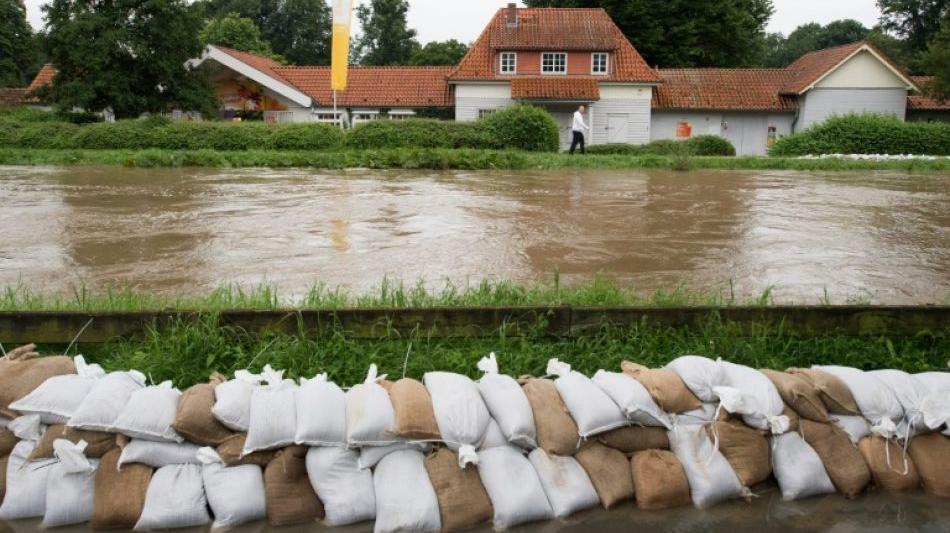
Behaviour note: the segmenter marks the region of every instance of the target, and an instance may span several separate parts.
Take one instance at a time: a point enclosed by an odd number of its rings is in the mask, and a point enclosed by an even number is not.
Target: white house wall
[[[903,88],[879,89],[856,89],[834,88],[822,89],[816,88],[799,97],[800,109],[800,117],[795,130],[800,131],[821,122],[834,115],[843,115],[853,113],[876,113],[893,115],[901,120],[905,119],[907,100],[907,90]]]
[[[589,144],[605,144],[609,142],[609,132],[608,127],[610,115],[617,115],[626,116],[627,129],[626,139],[620,142],[632,144],[644,144],[650,141],[651,133],[651,109],[652,87],[601,85],[600,90],[600,100],[591,105],[592,116],[590,120],[591,131],[589,138]]]
[[[865,50],[858,53],[834,70],[829,73],[816,84],[816,88],[907,88],[907,83],[873,55],[870,51]]]
[[[651,140],[677,139],[676,133],[678,126],[682,121],[692,125],[692,136],[705,135],[717,135],[728,139],[735,147],[738,155],[765,155],[767,151],[769,127],[775,127],[777,137],[791,134],[794,120],[794,113],[737,112],[697,111],[653,110],[652,117]]]
[[[457,121],[472,121],[478,119],[479,110],[498,109],[515,104],[511,97],[510,83],[502,84],[459,84],[455,86],[455,116]]]

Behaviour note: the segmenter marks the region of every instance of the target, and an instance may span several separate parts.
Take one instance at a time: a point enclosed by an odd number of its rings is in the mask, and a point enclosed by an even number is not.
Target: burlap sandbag
[[[640,508],[653,510],[673,508],[690,505],[692,501],[688,482],[685,472],[681,463],[671,451],[661,450],[648,450],[635,453],[631,460],[631,469],[637,503]]]
[[[917,468],[924,490],[929,494],[944,498],[950,498],[950,438],[937,433],[932,433],[914,437],[910,440],[908,451],[911,459]],[[892,465],[894,460],[892,456]]]
[[[629,426],[620,428],[601,434],[596,437],[599,442],[607,446],[618,450],[626,454],[653,449],[661,449],[668,450],[670,446],[666,428],[656,427]]]
[[[0,414],[9,418],[15,418],[20,415],[15,411],[9,409],[9,404],[23,398],[49,378],[54,376],[76,373],[75,365],[72,358],[64,356],[35,357],[33,351],[18,359],[8,359],[13,355],[12,351],[7,358],[0,359],[4,362],[0,369]]]
[[[796,413],[805,418],[819,422],[829,422],[828,412],[821,398],[819,391],[801,374],[795,374],[767,369],[761,369],[762,373],[767,376],[776,388],[784,403],[792,408]]]
[[[822,402],[826,408],[828,413],[846,415],[861,415],[860,411],[854,398],[847,386],[837,377],[829,373],[816,369],[789,368],[787,372],[801,376],[818,392]]]
[[[180,397],[175,419],[171,426],[176,432],[190,442],[204,446],[218,446],[235,433],[219,422],[212,412],[215,401],[215,388],[225,380],[220,374],[214,373],[208,383],[198,384],[185,390]]]
[[[621,366],[622,372],[634,378],[643,385],[660,408],[668,413],[681,413],[700,408],[703,403],[686,386],[682,379],[674,371],[663,369],[653,369],[628,361],[622,361]]]
[[[153,472],[151,467],[138,463],[126,464],[118,471],[118,462],[122,449],[115,447],[103,456],[95,475],[94,486],[94,502],[93,513],[90,524],[93,529],[130,529],[134,527],[144,508],[146,495]]]
[[[398,436],[411,439],[438,440],[441,436],[435,417],[432,400],[424,384],[411,378],[404,378],[394,382],[389,389],[389,393],[394,412],[394,420],[393,433]]]
[[[0,458],[0,503],[1,505],[5,497],[6,479],[6,474],[8,459],[9,455],[5,455]]]
[[[247,435],[246,433],[234,433],[218,446],[217,445],[216,451],[226,466],[255,465],[266,467],[273,461],[277,454],[278,450],[265,450],[254,452],[243,457],[241,455],[243,451]]]
[[[4,428],[0,428],[0,457],[4,457],[10,454],[15,446],[18,440],[11,430]]]
[[[569,456],[575,453],[580,439],[577,426],[562,400],[553,381],[546,379],[530,379],[524,384],[523,389],[531,406],[536,426],[538,446],[548,453],[554,455]]]
[[[870,470],[875,485],[884,491],[897,491],[914,490],[920,487],[920,477],[912,459],[909,454],[905,455],[902,446],[893,440],[885,439],[876,435],[862,438],[857,446]],[[908,471],[904,474],[905,465]],[[890,460],[890,467],[888,463],[888,456]]]
[[[800,430],[800,422],[801,418],[798,413],[791,409],[789,406],[785,405],[782,414],[789,419],[789,427],[788,431],[792,431],[797,432]]]
[[[619,503],[634,497],[634,488],[629,461],[623,453],[617,450],[596,442],[589,442],[578,451],[575,458],[588,475],[604,508],[610,509]]]
[[[456,531],[490,523],[493,517],[493,507],[481,480],[476,466],[470,465],[463,469],[458,467],[458,455],[447,448],[442,448],[426,458],[425,467],[437,497],[443,531]]]
[[[307,446],[292,446],[279,451],[273,461],[268,464],[264,473],[266,511],[268,523],[273,526],[282,526],[308,523],[318,521],[324,517],[324,507],[314,491],[308,479],[305,461]]]
[[[28,460],[32,461],[54,457],[53,442],[58,439],[66,439],[76,444],[82,440],[86,442],[87,446],[84,451],[84,455],[89,458],[100,458],[117,446],[115,434],[105,432],[81,430],[74,428],[70,428],[62,424],[55,424],[49,426],[30,455]]]
[[[772,474],[770,446],[767,439],[761,432],[746,425],[740,421],[732,420],[728,421],[716,421],[707,426],[707,432],[713,441],[718,443],[719,450],[733,469],[741,484],[745,487],[751,487],[768,479]]]
[[[860,494],[870,482],[871,476],[870,470],[861,453],[853,443],[845,432],[832,423],[821,423],[802,418],[800,422],[803,435],[805,440],[815,451],[821,460],[830,479],[838,491],[848,498],[853,498]]]

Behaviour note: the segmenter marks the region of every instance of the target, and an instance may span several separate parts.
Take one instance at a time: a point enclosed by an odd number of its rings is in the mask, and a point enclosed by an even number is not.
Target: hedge
[[[713,135],[702,135],[681,141],[673,140],[660,140],[642,145],[638,145],[618,143],[591,146],[587,148],[587,152],[593,154],[628,155],[680,155],[684,149],[687,155],[702,156],[735,156],[736,152],[734,147],[727,139]]]
[[[510,149],[519,149],[528,151],[551,152],[558,151],[560,144],[559,130],[558,126],[549,113],[540,108],[528,105],[517,105],[498,110],[481,120],[495,148]]]
[[[950,155],[950,124],[940,123],[905,122],[889,115],[867,114],[852,114],[829,119],[804,131],[779,139],[769,151],[769,155],[783,157],[828,154],[850,154],[925,155],[941,156]]]
[[[379,120],[365,123],[357,126],[346,134],[346,145],[351,148],[366,149],[399,148],[487,148],[491,142],[482,122],[465,122],[443,121],[431,119],[409,119],[400,121],[386,120]]]

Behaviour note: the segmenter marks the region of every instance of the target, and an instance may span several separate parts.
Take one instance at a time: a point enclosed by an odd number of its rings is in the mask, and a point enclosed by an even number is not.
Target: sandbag
[[[158,442],[138,439],[134,439],[123,447],[117,466],[121,469],[126,465],[132,463],[145,464],[154,468],[161,468],[172,465],[181,464],[190,464],[197,465],[201,464],[196,455],[200,447],[194,444],[186,443]]]
[[[78,406],[66,426],[87,430],[104,431],[110,431],[134,392],[141,389],[145,386],[145,376],[140,372],[132,370],[127,372],[112,372],[101,378],[97,379],[92,388]]]
[[[689,484],[683,466],[672,452],[664,450],[647,450],[634,453],[630,464],[637,503],[640,508],[650,510],[667,509],[689,505],[691,501]]]
[[[819,395],[829,414],[848,415],[852,416],[861,414],[853,395],[843,381],[834,375],[816,368],[807,369],[789,368],[787,372],[801,376],[805,379],[818,391]]]
[[[557,376],[554,381],[562,400],[578,426],[578,433],[584,439],[626,425],[627,421],[617,404],[587,376],[572,370],[569,364],[561,362],[557,359],[549,359],[547,367],[547,374]]]
[[[600,500],[601,505],[606,509],[610,509],[619,503],[634,498],[634,487],[628,460],[622,452],[608,447],[596,442],[590,442],[585,445],[576,453],[574,457],[587,474]]]
[[[771,437],[772,459],[773,474],[779,485],[784,500],[793,500],[817,495],[835,493],[835,488],[829,477],[821,460],[813,448],[809,446],[799,433],[791,432]]]
[[[47,430],[47,426],[43,425],[40,421],[39,415],[31,414],[33,415],[22,415],[12,420],[8,425],[6,429],[10,430],[17,439],[23,440],[27,440],[35,442],[40,440]]]
[[[528,458],[537,473],[542,486],[556,518],[565,518],[579,511],[596,506],[599,502],[599,498],[588,476],[577,460],[569,456],[556,456],[550,455],[538,448],[529,453]]]
[[[846,385],[854,398],[862,415],[871,423],[873,433],[886,437],[896,436],[897,427],[904,415],[903,408],[891,390],[870,374],[855,368],[839,366],[819,366],[818,369],[836,376]]]
[[[45,514],[46,494],[51,466],[56,463],[57,459],[50,459],[33,462],[28,462],[28,458],[36,443],[24,440],[17,443],[7,460],[6,471],[6,493],[0,508],[0,519],[9,520],[37,517],[41,517]]]
[[[493,419],[491,419],[482,442],[477,450],[489,449],[495,447],[512,445],[513,443],[508,441],[508,440],[501,430],[498,423]]]
[[[829,417],[827,409],[822,401],[819,393],[812,383],[801,375],[767,369],[759,370],[772,382],[784,403],[791,407],[796,413],[802,417],[819,422],[829,422]]]
[[[6,475],[8,463],[9,456],[0,456],[0,504],[1,506],[5,496],[6,488]]]
[[[580,438],[577,425],[564,404],[553,381],[545,379],[530,379],[523,386],[523,390],[531,406],[536,429],[538,446],[550,454],[559,455],[571,455],[576,451]]]
[[[816,422],[804,418],[801,422],[801,431],[805,440],[817,454],[821,460],[829,477],[837,490],[847,498],[853,498],[860,494],[870,482],[871,474],[859,450],[851,441],[846,433],[833,424]]]
[[[306,455],[305,464],[311,486],[323,504],[328,525],[337,526],[347,525],[374,519],[376,511],[376,503],[371,470],[358,468],[358,451],[335,447],[311,447]]]
[[[281,526],[310,523],[322,519],[324,515],[324,508],[312,487],[307,475],[306,460],[307,448],[302,446],[292,446],[279,451],[273,461],[266,466],[264,477],[267,522],[272,526]]]
[[[749,427],[738,421],[713,421],[706,430],[714,442],[718,444],[718,449],[732,468],[742,486],[750,488],[766,480],[771,476],[772,470],[769,444],[765,436],[759,431]]]
[[[861,439],[858,445],[859,450],[869,468],[874,484],[879,488],[886,491],[898,491],[915,490],[920,487],[921,482],[917,469],[909,455],[905,453],[901,445],[890,439],[885,439],[879,436],[869,436]]]
[[[134,391],[110,430],[117,433],[121,433],[132,438],[150,440],[162,442],[183,442],[184,440],[171,426],[176,417],[181,391],[173,387],[172,381],[165,381],[158,385],[145,387]]]
[[[54,442],[58,439],[64,439],[74,443],[82,441],[86,442],[84,453],[85,457],[98,459],[116,446],[116,437],[113,433],[94,431],[89,431],[70,428],[62,424],[56,424],[48,427],[30,455],[29,460],[32,461],[54,457]]]
[[[458,457],[456,453],[446,448],[441,448],[426,458],[425,465],[428,476],[437,497],[442,531],[455,531],[470,528],[492,521],[493,512],[490,500],[474,464],[460,469],[458,465]]]
[[[87,364],[83,356],[79,355],[73,358],[76,373],[70,373],[52,376],[41,383],[38,387],[22,398],[10,403],[9,408],[23,414],[38,414],[43,424],[64,424],[71,418],[77,407],[89,392],[97,380],[105,375],[104,371],[98,364]]]
[[[703,402],[708,403],[718,402],[719,398],[715,392],[714,387],[726,385],[726,378],[720,361],[701,356],[691,355],[687,355],[676,358],[664,367],[674,372],[678,375],[693,394]]]
[[[627,421],[634,424],[646,426],[660,426],[666,428],[671,427],[671,422],[669,417],[656,403],[642,384],[628,375],[623,373],[607,372],[599,369],[591,379],[602,391],[606,393],[621,410]]]
[[[137,463],[127,465],[119,471],[119,457],[122,451],[118,448],[114,448],[101,457],[93,485],[93,495],[92,518],[89,522],[93,529],[131,529],[139,519],[145,506],[145,497],[152,479],[152,467]]]
[[[6,428],[0,428],[0,457],[5,457],[11,453],[18,440],[13,432]]]
[[[669,431],[670,447],[682,465],[689,483],[691,498],[697,508],[703,509],[725,500],[739,497],[744,491],[736,474],[721,453],[715,449],[703,426],[679,425]]]
[[[207,501],[204,490],[201,467],[194,464],[165,465],[154,472],[148,488],[142,513],[134,529],[139,530],[171,529],[205,525],[212,521],[207,509]]]
[[[178,407],[174,422],[170,425],[176,432],[190,442],[204,446],[218,446],[234,433],[224,425],[213,415],[212,409],[215,403],[215,388],[223,382],[223,377],[218,374],[214,374],[208,383],[197,384],[183,391],[178,403]]]
[[[943,395],[930,389],[923,381],[908,373],[897,370],[877,370],[867,372],[881,384],[890,390],[902,407],[904,414],[903,418],[898,425],[897,433],[901,438],[908,439],[914,435],[939,429],[950,419],[950,391]]]
[[[214,517],[213,528],[231,527],[266,518],[264,482],[261,466],[253,465],[244,465],[232,467],[225,466],[219,455],[210,446],[199,449],[198,458],[202,463],[201,474],[206,497]]]
[[[74,443],[64,439],[59,439],[54,442],[55,454],[58,461],[51,468],[47,485],[45,511],[42,525],[47,528],[88,522],[93,515],[95,474],[99,461],[95,459],[88,459],[84,454],[85,442]]]
[[[438,500],[431,482],[426,471],[423,453],[412,450],[401,450],[388,455],[380,461],[375,470],[373,480],[376,502],[376,519],[373,533],[390,533],[401,531],[435,532],[441,530],[441,523]]]
[[[623,360],[621,367],[622,372],[637,380],[647,391],[660,408],[666,413],[680,413],[690,411],[699,408],[702,403],[689,389],[678,374],[670,370],[664,369],[650,369],[642,365]]]
[[[936,433],[930,433],[912,438],[909,443],[908,452],[918,471],[923,488],[928,494],[943,498],[950,498],[950,450],[950,438]]]
[[[371,446],[360,448],[358,465],[360,469],[367,469],[374,468],[378,463],[382,459],[393,452],[405,450],[413,450],[428,453],[431,444],[422,442],[415,442],[401,439],[395,443],[385,446]]]
[[[858,415],[836,415],[829,415],[831,422],[848,435],[852,443],[856,444],[866,436],[871,435],[871,427],[867,420],[862,416]]]
[[[235,433],[214,449],[219,455],[226,466],[255,465],[266,467],[276,456],[277,450],[265,450],[259,451],[246,455],[242,455],[247,435],[246,433]]]
[[[351,447],[368,446],[385,446],[393,443],[396,439],[392,433],[392,429],[395,421],[393,408],[388,392],[377,382],[386,376],[377,377],[377,365],[371,364],[366,379],[363,383],[354,386],[345,393],[347,445]]]
[[[440,436],[439,428],[435,417],[432,400],[425,386],[419,381],[409,378],[404,378],[394,382],[389,391],[394,413],[394,421],[393,432],[396,436],[409,439],[438,440]]]
[[[275,449],[294,444],[296,432],[296,398],[297,384],[292,380],[283,380],[283,371],[275,371],[267,365],[264,370],[264,378],[267,383],[254,389],[251,401],[250,420],[242,456],[261,450]]]
[[[64,356],[55,356],[39,357],[37,353],[30,351],[36,346],[28,345],[19,351],[15,350],[8,353],[7,357],[0,358],[3,365],[0,371],[0,414],[12,419],[18,417],[19,413],[8,406],[23,398],[33,391],[48,379],[55,376],[75,373],[76,369],[72,358]]]
[[[214,390],[215,400],[212,410],[213,416],[224,426],[234,431],[247,432],[250,421],[250,408],[251,398],[254,390],[262,381],[261,375],[252,373],[246,370],[239,370],[234,373],[234,378],[216,386]]]
[[[597,440],[603,444],[627,454],[631,454],[635,452],[653,449],[669,450],[669,441],[666,429],[661,427],[651,427],[629,426],[598,435]]]
[[[481,452],[478,468],[479,476],[492,504],[493,512],[493,525],[496,530],[503,530],[521,524],[550,519],[555,516],[534,467],[518,448],[512,446],[489,449]]]
[[[724,385],[712,388],[720,400],[720,404],[727,412],[740,415],[745,423],[751,427],[777,434],[788,432],[789,424],[788,418],[782,414],[785,406],[776,388],[768,378],[756,370],[749,367],[720,360],[719,365],[722,372]]]
[[[436,421],[443,441],[452,449],[458,451],[460,468],[470,464],[478,464],[476,449],[483,439],[490,420],[490,414],[474,382],[465,375],[443,372],[428,372],[423,376],[423,381],[431,397]]]
[[[346,446],[346,411],[345,394],[339,386],[328,380],[327,374],[323,373],[309,380],[301,377],[296,396],[296,426],[295,443],[310,446]]]
[[[530,449],[537,446],[537,433],[532,409],[525,392],[515,379],[510,376],[499,373],[495,354],[491,353],[488,357],[482,358],[478,363],[478,369],[483,372],[483,376],[476,382],[479,391],[491,416],[497,423],[499,429],[507,441],[518,446]]]

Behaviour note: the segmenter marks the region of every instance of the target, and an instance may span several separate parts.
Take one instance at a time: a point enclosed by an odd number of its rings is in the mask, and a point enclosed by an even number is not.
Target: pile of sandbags
[[[180,391],[170,382],[151,384],[136,370],[108,372],[80,357],[41,357],[28,345],[0,361],[0,520],[41,517],[46,528],[88,522],[95,528],[165,529],[205,525],[224,528],[264,519],[276,526],[321,522],[338,526],[374,520],[376,532],[458,530],[491,524],[498,530],[534,521],[563,518],[596,506],[611,509],[631,501],[643,509],[666,509],[691,503],[700,508],[751,494],[773,477],[788,500],[835,492],[855,499],[871,484],[885,491],[922,489],[935,496],[950,497],[950,437],[950,374],[860,370],[841,366],[761,371],[717,359],[685,355],[656,370],[625,360],[617,373],[601,369],[590,378],[557,359],[548,361],[546,376],[514,378],[502,373],[494,353],[478,362],[479,380],[448,372],[429,372],[419,381],[407,377],[391,383],[371,365],[363,382],[348,388],[333,383],[326,374],[294,381],[266,365],[259,374],[244,369]]]

